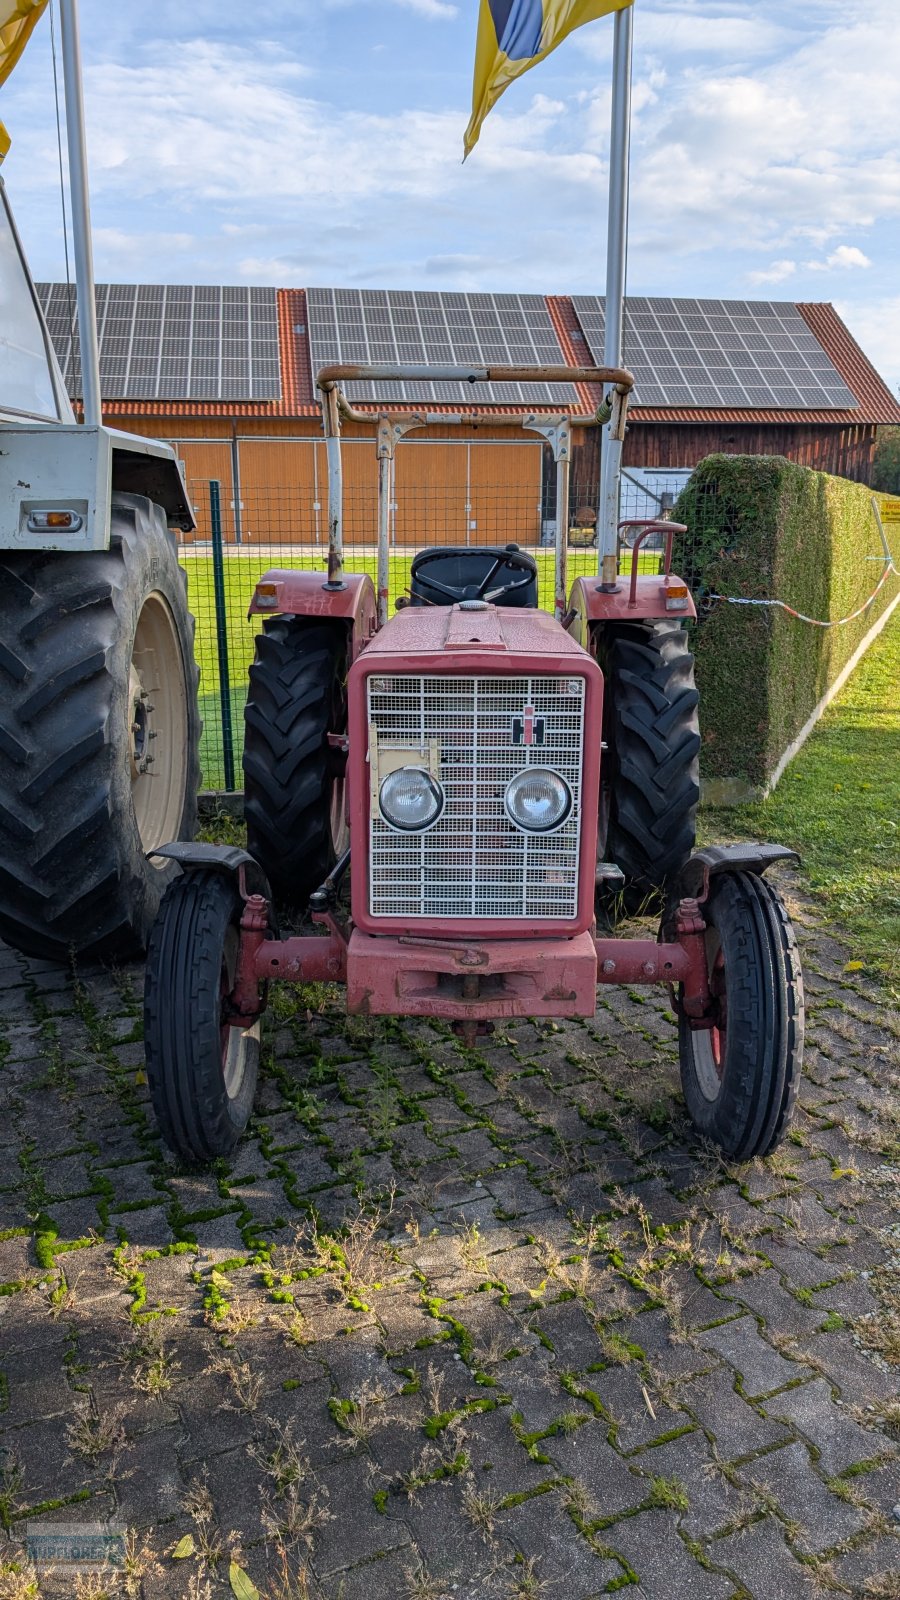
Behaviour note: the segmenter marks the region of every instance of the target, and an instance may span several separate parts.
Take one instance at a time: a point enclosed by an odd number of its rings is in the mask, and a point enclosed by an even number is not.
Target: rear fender
[[[355,660],[373,636],[377,627],[377,611],[374,585],[369,575],[343,574],[340,588],[330,588],[323,574],[289,569],[269,569],[257,582],[247,616],[296,616],[326,622],[332,620],[346,624],[350,637],[350,661]]]
[[[572,586],[566,624],[568,632],[587,650],[590,645],[590,633],[593,626],[605,623],[622,623],[655,620],[683,621],[696,619],[696,608],[690,593],[677,599],[681,602],[676,610],[669,593],[670,586],[681,584],[674,575],[638,575],[636,582],[634,604],[630,604],[630,580],[620,579],[613,592],[603,591],[598,576],[577,578]]]

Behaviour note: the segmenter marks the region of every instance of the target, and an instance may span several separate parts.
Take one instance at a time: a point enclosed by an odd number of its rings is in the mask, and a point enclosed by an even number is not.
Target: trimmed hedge
[[[789,616],[779,608],[745,607],[714,603],[706,610],[702,597],[711,593],[738,597],[777,598],[814,618],[837,619],[855,610],[869,596],[881,574],[882,550],[868,487],[806,468],[784,458],[718,455],[708,457],[697,467],[674,508],[673,519],[687,524],[688,534],[676,540],[674,567],[690,585],[702,615],[693,631],[702,733],[701,772],[708,795],[722,801],[745,798],[747,789],[764,791],[782,755],[874,623],[896,595],[898,582],[890,576],[874,603],[860,618],[840,628],[818,629]]]

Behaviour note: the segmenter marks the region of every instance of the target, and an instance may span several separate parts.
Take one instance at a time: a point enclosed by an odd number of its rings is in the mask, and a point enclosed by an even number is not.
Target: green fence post
[[[228,623],[226,607],[221,511],[220,484],[219,480],[211,480],[209,485],[217,644],[224,775],[226,792],[235,792],[235,779],[228,638]]]

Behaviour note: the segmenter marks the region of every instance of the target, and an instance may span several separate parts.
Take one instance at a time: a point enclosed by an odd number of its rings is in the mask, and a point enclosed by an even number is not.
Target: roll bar
[[[540,405],[518,414],[489,412],[464,414],[380,410],[377,416],[379,476],[378,553],[377,591],[379,623],[386,621],[388,596],[389,515],[392,496],[394,455],[397,442],[408,431],[433,423],[458,424],[490,421],[497,426],[519,426],[539,433],[551,444],[557,466],[557,486],[555,572],[555,610],[560,619],[565,612],[569,490],[572,425],[608,425],[606,464],[610,483],[617,486],[629,397],[634,385],[633,375],[624,368],[556,365],[527,366],[401,365],[378,363],[333,363],[320,368],[315,383],[321,392],[328,465],[329,537],[327,589],[341,589],[343,569],[343,490],[341,448],[341,418],[369,425],[374,417],[353,407],[342,392],[341,382],[424,380],[476,384],[484,382],[581,383],[603,386],[609,393],[592,417],[574,418],[551,405]]]

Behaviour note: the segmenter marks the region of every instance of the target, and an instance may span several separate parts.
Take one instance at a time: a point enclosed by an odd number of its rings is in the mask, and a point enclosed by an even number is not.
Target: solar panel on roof
[[[106,397],[144,399],[273,400],[281,397],[276,290],[241,286],[139,285],[97,285],[101,386]],[[73,397],[81,394],[79,351],[75,329],[74,295],[66,285],[39,284],[38,290],[67,388]]]
[[[313,371],[336,361],[372,361],[403,364],[520,365],[564,364],[566,359],[541,296],[531,295],[418,291],[372,291],[315,289],[308,291],[309,331]],[[348,398],[375,403],[391,400],[417,404],[438,403],[499,405],[513,410],[537,404],[571,407],[578,401],[572,385],[521,384],[478,385],[423,379],[395,384],[347,383]]]
[[[636,376],[635,403],[644,405],[813,410],[852,410],[859,404],[830,359],[792,303],[658,299],[641,297],[626,302],[623,339],[624,364]],[[573,304],[595,363],[602,363],[605,326],[605,303],[601,296],[574,297]]]

